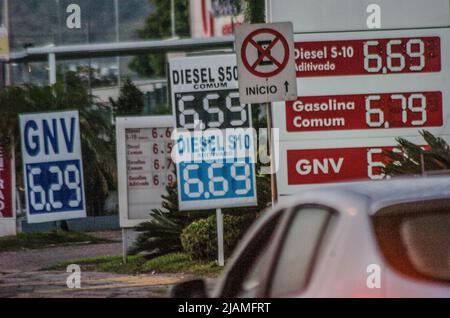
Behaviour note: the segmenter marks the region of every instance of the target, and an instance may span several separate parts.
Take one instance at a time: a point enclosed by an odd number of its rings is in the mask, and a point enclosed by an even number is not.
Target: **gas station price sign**
[[[283,108],[283,111],[273,111],[274,126],[280,128],[280,140],[289,140],[320,139],[331,131],[336,132],[334,138],[404,137],[417,135],[419,129],[426,129],[435,134],[450,134],[445,121],[450,115],[449,102],[450,91],[448,80],[450,76],[450,60],[443,52],[450,51],[450,29],[437,28],[431,29],[335,33],[313,34],[296,34],[295,40],[297,68],[298,96],[297,100],[274,104],[275,109]]]
[[[171,186],[176,183],[175,166],[172,160],[171,154],[173,147],[172,139],[173,125],[171,116],[134,116],[130,117],[116,117],[116,130],[117,152],[120,224],[122,228],[130,228],[149,220],[151,210],[161,208],[162,204],[162,196],[166,191],[166,186]]]
[[[300,97],[294,102],[286,102],[286,128],[288,132],[300,132],[334,130],[373,129],[439,127],[443,125],[443,108],[442,91],[428,92],[389,93],[373,94],[362,94],[319,96],[308,96]]]
[[[418,132],[423,129],[439,136],[450,136],[450,129],[446,119],[450,117],[449,98],[450,58],[443,52],[450,52],[450,28],[430,28],[425,29],[388,30],[352,32],[295,34],[295,48],[298,94],[297,100],[273,104],[273,125],[280,129],[280,171],[277,175],[278,194],[285,195],[297,193],[306,187],[322,184],[381,179],[380,168],[384,165],[382,152],[395,146],[397,136],[419,143],[423,141]]]
[[[417,37],[378,38],[335,41],[295,42],[295,53],[298,77],[321,76],[386,74],[411,73],[428,73],[441,71],[441,37]]]
[[[237,64],[235,54],[176,58],[169,61],[173,114],[177,130],[173,137],[174,143],[173,159],[177,166],[179,205],[180,210],[196,210],[257,205],[254,148],[250,106],[241,104],[239,98]]]

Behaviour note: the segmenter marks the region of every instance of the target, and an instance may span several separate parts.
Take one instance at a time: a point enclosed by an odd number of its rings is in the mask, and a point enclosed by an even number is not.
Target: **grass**
[[[46,233],[21,233],[16,236],[11,236],[0,238],[0,252],[14,251],[28,249],[39,249],[54,246],[60,246],[78,243],[95,244],[112,242],[108,240],[95,237],[85,233],[75,232],[50,232]]]
[[[214,277],[219,275],[222,269],[213,261],[200,261],[192,260],[187,254],[181,253],[172,253],[148,260],[141,256],[129,256],[127,260],[127,264],[124,264],[121,256],[115,256],[81,259],[58,263],[45,268],[42,270],[65,270],[68,265],[73,264],[79,264],[83,270],[90,270],[102,272],[110,272],[122,274],[127,274],[162,273],[178,273],[191,274],[197,276],[209,276]]]

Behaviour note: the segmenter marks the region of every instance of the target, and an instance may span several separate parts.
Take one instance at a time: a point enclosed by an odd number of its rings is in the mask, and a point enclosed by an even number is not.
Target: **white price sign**
[[[173,144],[171,139],[172,129],[172,116],[155,116],[153,117],[139,117],[117,118],[116,123],[118,167],[120,224],[124,228],[133,227],[150,219],[150,213],[153,208],[161,208],[162,196],[165,192],[166,187],[175,184],[176,178],[174,173],[175,169],[171,156]]]

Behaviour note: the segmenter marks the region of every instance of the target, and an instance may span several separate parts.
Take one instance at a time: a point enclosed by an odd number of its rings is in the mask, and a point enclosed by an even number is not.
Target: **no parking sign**
[[[83,180],[83,168],[82,164],[79,120],[78,111],[66,111],[62,112],[20,115],[24,180],[26,191],[28,223],[37,223],[86,217],[85,198]]]
[[[238,69],[240,88],[240,99],[241,103],[257,103],[292,100],[295,100],[297,96],[297,88],[292,23],[276,23],[274,24],[240,25],[236,29],[236,48],[238,60]]]

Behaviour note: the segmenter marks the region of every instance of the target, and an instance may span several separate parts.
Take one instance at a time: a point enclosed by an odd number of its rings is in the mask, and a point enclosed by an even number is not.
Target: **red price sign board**
[[[441,91],[431,92],[397,93],[317,96],[299,97],[297,101],[286,103],[286,128],[288,132],[300,132],[319,131],[340,130],[371,129],[439,127],[443,125],[443,104]]]
[[[325,183],[331,183],[371,179],[380,179],[385,178],[380,169],[384,165],[382,152],[385,150],[392,150],[394,147],[376,147],[372,148],[364,147],[359,148],[344,148],[305,150],[288,150],[287,155],[287,159],[288,171],[293,172],[288,174],[288,185],[299,185]]]
[[[295,194],[307,187],[317,187],[324,184],[383,178],[380,168],[383,164],[383,150],[395,148],[397,136],[421,144],[424,138],[419,137],[419,130],[425,130],[445,138],[450,137],[450,128],[445,120],[450,117],[450,59],[446,52],[450,52],[450,29],[446,28],[355,32],[296,34],[295,39],[295,54],[298,94],[297,100],[272,104],[273,126],[279,129],[280,153],[279,170],[277,174],[278,194],[283,195]]]
[[[340,41],[327,41],[295,42],[296,69],[298,77],[328,76],[357,75],[384,74],[441,72],[441,42],[439,37],[399,37],[395,38],[364,39]]]
[[[4,147],[0,143],[0,218],[12,218],[14,215],[13,211],[13,207],[12,176],[12,169],[11,158]]]

